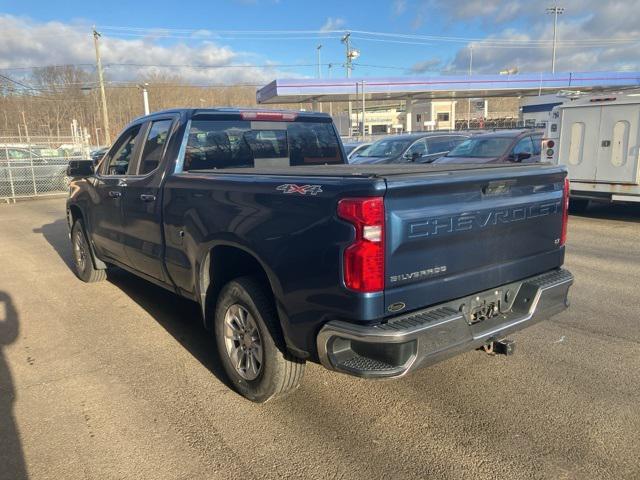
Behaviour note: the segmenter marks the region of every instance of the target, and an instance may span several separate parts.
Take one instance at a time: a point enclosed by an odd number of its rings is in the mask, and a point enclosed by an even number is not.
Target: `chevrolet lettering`
[[[505,208],[494,210],[467,212],[458,215],[437,217],[409,224],[409,238],[429,236],[480,229],[503,224],[556,214],[562,210],[562,204],[559,200],[554,202],[538,203],[530,205]]]

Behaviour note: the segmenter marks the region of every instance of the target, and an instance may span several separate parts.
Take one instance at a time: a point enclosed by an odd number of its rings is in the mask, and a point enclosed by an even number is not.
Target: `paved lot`
[[[515,357],[492,357],[480,352],[470,352],[399,381],[370,382],[328,372],[310,364],[302,389],[283,400],[259,407],[244,400],[226,387],[209,337],[200,326],[196,306],[120,271],[113,273],[105,283],[86,285],[77,280],[70,269],[71,257],[67,242],[63,198],[0,206],[0,320],[0,401],[0,479],[218,478],[640,478],[640,207],[600,207],[570,220],[568,265],[576,275],[570,311],[514,336],[518,343]]]

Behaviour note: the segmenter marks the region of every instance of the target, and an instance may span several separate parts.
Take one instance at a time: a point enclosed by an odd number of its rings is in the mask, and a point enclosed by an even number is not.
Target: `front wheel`
[[[299,386],[304,370],[304,361],[293,357],[286,352],[272,295],[259,279],[252,277],[242,277],[229,282],[221,291],[215,311],[215,335],[220,358],[226,373],[235,389],[242,395],[251,401],[262,403],[295,389]]]
[[[101,281],[106,279],[106,270],[97,269],[94,264],[92,255],[82,221],[77,219],[73,225],[71,233],[71,239],[72,243],[75,272],[78,278],[85,282],[90,283]]]

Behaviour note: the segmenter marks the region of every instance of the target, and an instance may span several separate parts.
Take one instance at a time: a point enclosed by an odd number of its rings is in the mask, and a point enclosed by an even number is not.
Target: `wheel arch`
[[[76,221],[81,220],[84,227],[84,232],[87,239],[87,242],[91,251],[91,259],[96,269],[106,269],[107,265],[97,257],[91,238],[88,233],[87,228],[87,219],[81,207],[74,203],[68,205],[67,210],[67,219],[69,231],[69,235],[71,235],[71,230]]]
[[[258,276],[269,289],[273,297],[274,303],[278,307],[278,298],[281,290],[274,273],[268,266],[255,252],[243,245],[227,241],[220,241],[208,246],[205,250],[202,259],[199,263],[197,285],[198,299],[202,309],[204,324],[207,329],[212,328],[212,317],[211,313],[215,307],[220,292],[224,285],[233,279],[249,275]],[[277,307],[280,323],[282,323],[281,309]]]

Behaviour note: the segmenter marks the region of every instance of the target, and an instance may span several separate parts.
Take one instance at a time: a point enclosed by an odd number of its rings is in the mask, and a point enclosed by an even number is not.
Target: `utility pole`
[[[100,53],[99,46],[99,37],[102,35],[96,30],[94,25],[93,34],[96,57],[96,64],[101,95],[102,106],[103,122],[105,142],[108,146],[111,141],[107,105],[103,75]]]
[[[322,44],[320,44],[316,47],[317,51],[317,78],[321,78],[322,77],[321,68],[321,54]]]
[[[25,113],[24,111],[21,111],[21,114],[23,122],[24,130],[26,138],[26,142],[30,145],[30,138],[29,134],[26,120]],[[31,154],[31,148],[30,150],[30,156]]]
[[[469,77],[473,76],[472,75],[473,59],[473,44],[469,44]],[[468,101],[468,113],[467,128],[469,131],[470,127],[471,107],[471,99],[469,96]]]
[[[546,11],[547,14],[553,14],[554,16],[553,36],[552,59],[552,73],[555,73],[556,53],[556,43],[557,25],[558,15],[563,14],[565,10],[563,7],[558,7],[557,4],[553,7],[547,8]]]
[[[345,44],[346,48],[346,61],[345,65],[346,69],[346,77],[351,78],[352,65],[351,64],[352,55],[350,41],[350,32],[348,32],[342,37],[341,41]],[[352,118],[351,120],[352,112],[352,103],[349,99],[348,106],[348,116],[349,138],[352,134]]]

